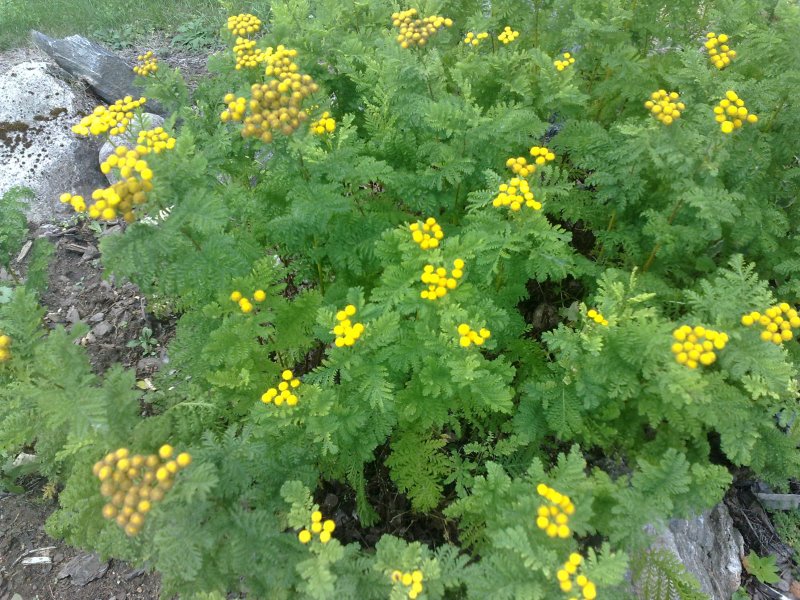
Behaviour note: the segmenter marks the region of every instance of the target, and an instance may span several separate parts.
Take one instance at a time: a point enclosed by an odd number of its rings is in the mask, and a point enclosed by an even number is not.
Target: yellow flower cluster
[[[587,312],[587,317],[591,319],[596,323],[604,326],[608,326],[608,320],[604,318],[604,316],[595,309],[589,309]]]
[[[7,361],[11,358],[10,345],[11,347],[11,339],[8,335],[0,334],[0,363]]]
[[[162,127],[158,127],[151,130],[143,130],[138,133],[137,139],[136,152],[140,155],[148,154],[151,152],[158,154],[164,150],[172,150],[175,146],[176,140],[169,135]]]
[[[504,30],[498,35],[498,39],[505,44],[508,44],[515,40],[519,35],[519,31],[514,30],[509,26],[505,26]]]
[[[413,18],[417,16],[417,10],[412,8],[408,10],[394,13],[392,15],[393,26],[399,29],[399,33],[396,40],[402,48],[407,48],[411,46],[424,46],[430,36],[434,34],[442,27],[451,27],[453,23],[452,19],[434,15],[423,18]]]
[[[713,364],[716,360],[715,350],[722,350],[730,339],[727,334],[699,326],[692,327],[685,324],[673,332],[674,342],[670,348],[675,355],[675,361],[694,370],[700,364],[707,366]]]
[[[480,32],[476,34],[470,31],[464,36],[463,43],[474,47],[478,46],[482,40],[487,39],[489,36],[488,32]]]
[[[311,516],[311,525],[307,528],[305,528],[298,533],[298,538],[301,543],[306,544],[310,542],[314,534],[318,534],[320,542],[324,544],[330,541],[332,532],[335,530],[335,522],[329,519],[323,521],[321,511],[314,511]]]
[[[583,557],[577,553],[572,553],[562,567],[556,573],[556,577],[563,592],[571,592],[577,584],[581,591],[580,597],[584,600],[593,600],[597,597],[596,586],[585,575],[577,574],[578,567],[583,563]],[[579,600],[578,596],[572,596],[568,600]]]
[[[228,18],[227,23],[227,27],[233,35],[243,37],[258,32],[261,27],[261,22],[259,18],[251,14],[239,14]]]
[[[237,98],[232,94],[227,94],[224,99],[228,107],[219,116],[224,123],[230,120],[244,122],[242,137],[259,137],[264,144],[273,140],[273,131],[280,131],[285,135],[289,135],[307,118],[307,114],[301,107],[303,101],[312,94],[317,92],[319,87],[309,75],[298,73],[299,67],[291,60],[298,52],[280,45],[276,49],[268,48],[265,53],[267,65],[264,74],[274,78],[265,84],[252,84],[249,103],[244,97]],[[245,116],[248,109],[250,114]]]
[[[336,347],[352,346],[355,342],[362,334],[364,330],[364,326],[361,322],[353,324],[350,319],[357,311],[355,306],[351,304],[336,313],[337,324],[332,330],[336,337],[334,342]]]
[[[462,259],[456,259],[453,263],[453,268],[449,275],[446,269],[442,267],[435,269],[433,265],[425,265],[420,279],[424,283],[428,284],[428,289],[421,292],[419,297],[433,301],[446,295],[448,291],[456,288],[459,280],[463,275],[463,271],[465,264]]]
[[[190,465],[192,461],[191,454],[183,452],[173,458],[174,450],[170,445],[163,445],[157,454],[145,455],[130,455],[129,449],[121,448],[109,454],[93,466],[93,473],[101,482],[100,493],[110,501],[102,509],[103,516],[107,519],[115,519],[118,525],[124,529],[127,535],[134,536],[139,533],[147,514],[155,503],[162,500],[166,491],[172,487],[174,478],[180,470]]]
[[[536,164],[528,164],[525,157],[512,157],[506,160],[506,166],[510,169],[517,175],[524,178],[533,174],[536,170]]]
[[[112,168],[117,168],[122,179],[108,187],[94,190],[91,197],[94,202],[88,206],[88,214],[92,219],[114,220],[121,214],[125,221],[131,224],[135,219],[134,208],[146,202],[148,192],[152,190],[152,171],[138,150],[132,150],[120,145],[100,166],[102,173],[109,173]],[[60,196],[61,203],[70,203],[76,212],[87,212],[87,205],[82,197],[65,193]],[[143,145],[145,156],[151,149]]]
[[[244,297],[240,291],[236,290],[230,294],[230,300],[237,303],[239,306],[241,311],[246,314],[251,312],[253,309],[253,305],[250,299]],[[266,294],[263,290],[259,289],[254,292],[252,301],[259,303],[263,302],[266,298]]]
[[[562,54],[563,61],[558,59],[554,61],[554,65],[558,71],[562,71],[568,67],[575,63],[575,59],[568,51]]]
[[[144,105],[146,98],[142,97],[135,101],[131,96],[127,96],[108,106],[99,106],[94,109],[93,113],[81,119],[79,123],[72,127],[72,132],[84,136],[88,135],[99,136],[103,134],[118,135],[124,133],[134,115],[134,111]]]
[[[533,146],[530,150],[530,154],[534,159],[535,164],[539,166],[545,165],[546,163],[551,162],[555,159],[555,154],[545,147]]]
[[[727,90],[725,99],[722,99],[718,105],[714,107],[715,120],[719,123],[722,132],[728,134],[741,127],[745,121],[752,124],[757,122],[758,118],[755,114],[749,113],[743,100],[732,90]]]
[[[746,326],[750,326],[757,324],[764,328],[760,335],[761,339],[765,341],[770,341],[776,344],[780,344],[784,341],[790,341],[794,336],[793,329],[800,329],[800,318],[797,311],[788,304],[784,302],[766,309],[763,314],[755,311],[742,316],[741,323]]]
[[[281,381],[278,385],[277,389],[273,388],[268,389],[260,398],[263,403],[268,404],[274,401],[276,406],[282,405],[285,401],[288,406],[294,406],[298,403],[298,398],[292,391],[300,386],[300,380],[295,378],[291,370],[284,370],[281,375]]]
[[[527,180],[514,177],[510,180],[508,184],[504,183],[499,186],[499,194],[493,199],[492,206],[497,207],[509,206],[512,211],[519,211],[523,204],[534,210],[541,210],[542,204],[535,199],[533,194],[530,190]]]
[[[233,49],[234,54],[236,58],[235,70],[240,70],[243,68],[255,68],[266,60],[266,54],[255,46],[257,41],[242,37],[237,37]]]
[[[714,66],[719,70],[723,69],[730,64],[732,60],[736,57],[736,52],[727,45],[729,38],[727,34],[720,34],[718,37],[714,32],[710,32],[706,35],[707,39],[705,46],[708,51],[709,59]]]
[[[473,344],[480,346],[490,337],[491,333],[488,329],[482,328],[478,331],[472,330],[468,324],[463,323],[458,326],[457,331],[460,337],[459,342],[460,346],[466,348]]]
[[[148,76],[150,73],[154,73],[158,71],[158,62],[152,51],[149,51],[144,54],[137,56],[137,65],[133,66],[133,71],[137,74],[144,77]]]
[[[443,239],[444,235],[441,227],[433,217],[429,217],[424,223],[412,223],[410,226],[413,241],[419,245],[421,249],[425,250],[435,248],[439,245],[439,241]]]
[[[398,584],[398,583],[407,588],[408,598],[414,600],[423,590],[423,574],[421,570],[416,570],[409,572],[405,572],[398,570],[394,570],[391,575],[391,579],[394,584]]]
[[[676,119],[680,118],[681,114],[685,109],[685,104],[679,101],[680,95],[676,92],[668,92],[665,90],[661,89],[652,93],[650,99],[646,101],[644,105],[652,114],[657,119],[665,125],[671,125]]]
[[[567,538],[570,534],[570,530],[568,526],[569,516],[575,513],[575,508],[569,497],[560,493],[544,484],[540,483],[537,487],[537,493],[549,501],[550,506],[542,506],[538,508],[536,523],[538,528],[544,530],[547,536],[553,538],[557,537],[562,538]]]
[[[336,128],[336,123],[334,119],[330,117],[329,112],[325,111],[320,118],[320,119],[311,123],[310,127],[313,132],[318,135],[323,135],[327,133],[333,133]]]

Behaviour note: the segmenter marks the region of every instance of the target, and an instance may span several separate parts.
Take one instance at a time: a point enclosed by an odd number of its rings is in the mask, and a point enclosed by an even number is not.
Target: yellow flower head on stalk
[[[332,331],[336,337],[334,342],[336,347],[352,346],[355,342],[363,333],[365,329],[363,323],[352,323],[350,318],[356,315],[357,310],[355,306],[351,304],[346,306],[345,308],[337,312],[336,317],[337,322]]]
[[[311,515],[311,524],[299,532],[298,537],[299,541],[304,544],[308,544],[312,539],[314,535],[318,535],[319,541],[324,544],[329,542],[335,529],[335,521],[328,519],[323,521],[323,514],[319,511],[314,511]]]
[[[716,122],[720,124],[720,128],[723,133],[728,134],[732,133],[736,129],[741,128],[745,122],[752,124],[758,123],[758,118],[755,114],[749,113],[744,101],[732,90],[728,90],[725,96],[713,110]]]
[[[138,133],[135,151],[140,155],[148,154],[152,152],[158,154],[165,150],[169,150],[174,149],[176,142],[175,138],[171,137],[161,126],[150,130],[143,130]]]
[[[267,55],[262,51],[256,47],[256,41],[241,37],[237,37],[233,50],[236,60],[235,70],[240,70],[244,68],[254,68],[266,61]]]
[[[566,538],[570,536],[570,530],[568,525],[570,516],[574,514],[575,508],[570,498],[566,495],[562,494],[542,483],[537,486],[537,493],[548,501],[549,504],[540,506],[537,512],[536,524],[538,528],[543,530],[549,538]]]
[[[706,36],[707,40],[704,44],[708,53],[710,62],[720,71],[730,65],[732,61],[736,56],[736,52],[728,46],[729,36],[721,33],[718,37],[714,32],[709,32]]]
[[[604,326],[608,326],[608,320],[600,313],[595,309],[589,309],[587,312],[587,317],[591,319],[596,323]]]
[[[245,37],[258,32],[261,27],[261,20],[257,17],[255,15],[243,13],[235,16],[230,16],[227,21],[227,27],[234,36]]]
[[[763,328],[760,334],[761,339],[779,345],[786,341],[790,341],[795,335],[795,330],[800,328],[800,317],[797,310],[791,307],[788,303],[783,302],[765,310],[763,314],[757,311],[743,315],[740,322],[747,327],[757,325]]]
[[[89,115],[81,119],[79,123],[72,127],[73,133],[85,136],[89,135],[98,136],[105,134],[116,135],[124,133],[134,116],[134,112],[146,103],[146,98],[133,99],[130,95],[125,97],[108,106],[99,106]]]
[[[397,570],[392,571],[390,578],[393,584],[401,586],[405,588],[409,599],[414,600],[423,590],[423,582],[424,578],[421,570],[418,569],[408,572]]]
[[[456,259],[453,263],[453,268],[449,273],[444,267],[434,268],[434,266],[429,264],[425,266],[420,279],[423,283],[428,284],[428,289],[421,292],[419,297],[433,301],[443,297],[451,290],[456,288],[459,280],[463,275],[463,271],[465,264],[462,259]]]
[[[323,135],[333,133],[336,128],[336,121],[331,117],[328,111],[322,113],[320,119],[311,123],[310,128],[316,135]]]
[[[0,363],[8,361],[11,357],[11,353],[10,349],[11,345],[11,339],[8,335],[0,333]]]
[[[572,596],[568,600],[593,600],[597,597],[596,586],[584,575],[579,573],[579,568],[583,562],[583,557],[577,553],[571,553],[568,559],[556,573],[556,578],[562,591],[566,593],[574,592],[577,587],[580,591],[580,597]]]
[[[146,516],[155,504],[163,500],[165,494],[173,485],[176,474],[191,464],[192,458],[189,453],[183,452],[176,455],[173,447],[165,443],[156,454],[146,455],[131,455],[127,448],[119,448],[94,465],[92,471],[101,483],[100,492],[108,501],[102,509],[102,514],[106,519],[113,520],[130,536],[137,535],[144,523]]]
[[[457,332],[459,336],[459,345],[464,348],[468,348],[472,345],[480,346],[491,336],[491,332],[485,328],[481,328],[478,330],[472,330],[470,326],[465,323],[461,323],[457,328]]]
[[[440,242],[443,238],[444,234],[441,227],[433,217],[429,217],[424,223],[412,223],[409,227],[412,234],[412,240],[419,245],[421,249],[426,250],[438,247]]]
[[[729,340],[728,334],[699,326],[692,327],[688,325],[684,325],[673,332],[673,342],[671,348],[677,362],[694,370],[698,365],[709,366],[717,360],[716,351],[723,349]]]
[[[651,94],[651,98],[644,103],[645,106],[657,120],[661,121],[665,125],[670,125],[680,117],[685,108],[685,104],[679,101],[680,97],[677,92],[671,92],[661,89]]]
[[[137,65],[133,66],[133,71],[138,75],[145,77],[158,71],[158,62],[152,51],[149,51],[144,54],[137,56]]]
[[[451,27],[453,23],[452,19],[434,15],[423,18],[414,18],[418,15],[417,10],[412,8],[404,11],[397,12],[392,14],[392,25],[399,30],[396,39],[397,43],[404,49],[413,46],[423,46],[427,43],[428,39],[443,27]]]
[[[498,35],[498,39],[504,44],[508,44],[512,42],[518,38],[520,34],[519,31],[515,31],[509,26],[505,26],[504,30]]]
[[[466,37],[462,40],[464,44],[472,47],[477,47],[481,42],[489,37],[488,32],[484,32],[474,33],[471,31],[464,36]]]
[[[269,388],[261,397],[261,401],[266,404],[274,403],[277,406],[281,406],[284,402],[289,406],[296,406],[298,399],[294,392],[300,385],[300,380],[294,376],[292,370],[284,370],[281,375],[281,380],[276,388]]]
[[[498,195],[493,199],[492,204],[495,207],[508,207],[515,212],[519,211],[523,205],[535,210],[541,210],[542,204],[536,200],[530,189],[527,180],[514,177],[507,183],[500,184],[498,191]]]
[[[558,71],[562,71],[570,66],[575,63],[575,58],[568,52],[562,53],[562,59],[556,59],[553,64]]]

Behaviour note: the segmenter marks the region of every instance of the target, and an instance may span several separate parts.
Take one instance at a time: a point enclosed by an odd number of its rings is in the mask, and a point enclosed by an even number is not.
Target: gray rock
[[[73,324],[77,323],[80,319],[79,312],[75,306],[70,306],[65,316],[67,321]]]
[[[0,196],[15,186],[31,188],[34,195],[28,206],[28,218],[35,224],[52,221],[54,216],[68,216],[73,209],[60,203],[58,198],[64,191],[87,196],[98,187],[105,185],[105,180],[96,163],[96,155],[91,143],[81,140],[70,131],[70,126],[79,120],[76,97],[68,85],[50,73],[45,62],[23,62],[0,74],[0,166]]]
[[[102,46],[79,35],[75,35],[61,39],[54,39],[34,30],[31,34],[32,41],[62,68],[73,76],[86,82],[99,97],[110,104],[128,95],[137,97],[141,95],[134,86],[135,75],[128,64],[115,54]]]
[[[744,552],[742,535],[734,528],[733,521],[727,508],[723,502],[712,509],[690,520],[677,519],[670,522],[668,528],[657,539],[652,546],[665,549],[676,555],[690,573],[698,579],[703,592],[709,595],[712,600],[730,600],[733,594],[740,586],[742,570],[741,558]]]
[[[103,576],[106,572],[109,566],[109,562],[101,562],[96,554],[80,554],[72,559],[61,569],[57,575],[57,579],[63,579],[70,577],[73,585],[81,587],[86,585],[90,582]]]
[[[98,312],[93,315],[89,318],[89,322],[92,323],[97,323],[101,322],[104,318],[105,316],[103,312]]]
[[[91,332],[96,338],[100,338],[112,331],[113,327],[112,325],[105,321],[102,321],[93,328]]]

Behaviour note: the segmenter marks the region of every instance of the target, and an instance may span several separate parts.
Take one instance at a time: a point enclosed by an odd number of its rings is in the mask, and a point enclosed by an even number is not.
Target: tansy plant
[[[161,130],[128,140],[105,163],[120,181],[83,198],[70,189],[64,199],[83,215],[124,223],[100,240],[106,275],[136,284],[145,298],[173,307],[175,337],[163,341],[170,359],[142,390],[133,371],[117,366],[98,374],[79,343],[88,327],[46,328],[32,283],[0,290],[0,332],[9,339],[0,368],[0,453],[6,482],[21,474],[12,460],[22,451],[36,455],[35,468],[61,491],[47,530],[70,543],[159,571],[165,596],[204,597],[243,594],[257,598],[561,598],[629,599],[628,556],[642,556],[652,530],[715,505],[742,471],[780,491],[800,468],[800,421],[796,419],[800,250],[796,141],[800,136],[796,35],[800,17],[793,3],[717,2],[639,3],[633,8],[606,1],[526,2],[456,2],[388,7],[384,1],[275,0],[266,14],[236,15],[219,25],[226,50],[209,57],[208,75],[190,88],[176,69],[137,79],[145,96],[172,111]],[[77,135],[116,136],[142,109],[137,98],[123,98],[79,122]],[[192,457],[187,468],[171,457],[146,466],[166,440]],[[567,47],[580,58],[563,74],[552,61]]]

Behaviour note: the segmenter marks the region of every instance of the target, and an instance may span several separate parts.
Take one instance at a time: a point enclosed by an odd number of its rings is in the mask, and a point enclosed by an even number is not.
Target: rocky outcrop
[[[23,62],[0,74],[0,189],[0,195],[14,187],[28,187],[34,192],[36,199],[29,204],[28,217],[35,224],[53,220],[53,214],[66,217],[70,212],[57,199],[62,192],[86,194],[105,183],[96,161],[96,147],[77,138],[70,130],[71,125],[79,119],[77,102],[74,92],[65,82],[52,75],[45,62]]]

